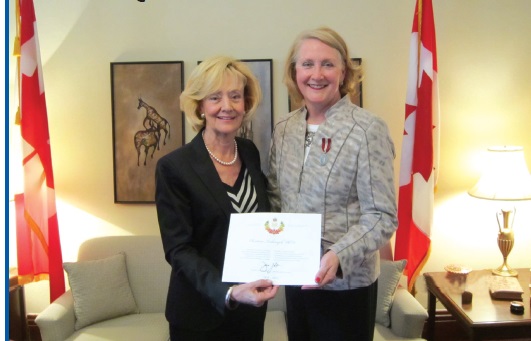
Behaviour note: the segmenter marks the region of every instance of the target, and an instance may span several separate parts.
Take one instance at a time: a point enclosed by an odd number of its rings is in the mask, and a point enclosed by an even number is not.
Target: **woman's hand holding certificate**
[[[230,299],[233,299],[238,302],[251,305],[258,307],[263,305],[267,301],[275,297],[278,290],[279,286],[273,285],[270,280],[258,280],[248,283],[246,283],[233,286]]]

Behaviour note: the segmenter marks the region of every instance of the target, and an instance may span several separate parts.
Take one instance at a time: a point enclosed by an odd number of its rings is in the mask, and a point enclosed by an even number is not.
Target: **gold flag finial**
[[[20,127],[21,123],[21,121],[20,106],[19,108],[18,106],[17,111],[15,115],[15,119],[14,123],[15,125],[19,125]]]
[[[20,39],[18,35],[15,38],[13,52],[13,56],[18,57],[20,57]]]
[[[18,57],[20,57],[20,30],[21,32],[20,25],[20,4],[18,0],[15,1],[16,5],[15,8],[16,28],[16,34],[14,42],[13,56]]]

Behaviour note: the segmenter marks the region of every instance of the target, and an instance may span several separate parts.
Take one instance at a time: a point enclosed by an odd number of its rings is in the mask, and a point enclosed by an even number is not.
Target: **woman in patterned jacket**
[[[379,249],[387,243],[397,227],[395,187],[393,175],[394,146],[384,121],[371,113],[353,104],[350,99],[361,78],[361,71],[351,63],[346,43],[336,32],[328,28],[319,28],[301,33],[291,47],[285,67],[284,78],[292,99],[302,99],[304,105],[275,125],[270,157],[269,191],[273,209],[293,213],[322,213],[321,260],[314,287],[286,287],[289,341],[306,340],[372,340],[374,331],[377,290],[377,279],[379,275]]]

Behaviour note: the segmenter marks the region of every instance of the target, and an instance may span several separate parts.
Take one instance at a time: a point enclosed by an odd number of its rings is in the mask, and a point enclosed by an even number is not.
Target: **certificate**
[[[240,283],[249,282],[261,279],[271,279],[275,285],[316,285],[315,276],[320,266],[321,214],[260,213],[231,214],[223,271],[222,281]]]

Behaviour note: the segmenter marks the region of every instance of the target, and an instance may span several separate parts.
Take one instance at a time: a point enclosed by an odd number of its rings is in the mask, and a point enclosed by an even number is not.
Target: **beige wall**
[[[327,24],[343,35],[350,47],[352,57],[362,57],[366,76],[363,86],[364,107],[383,117],[388,123],[397,148],[396,176],[400,159],[410,35],[415,0],[304,0],[230,1],[208,0],[146,0],[145,4],[134,0],[93,1],[83,0],[34,0],[35,4],[47,100],[59,219],[64,261],[75,260],[77,246],[85,239],[106,234],[158,234],[155,206],[114,204],[113,188],[112,117],[110,79],[110,62],[184,60],[185,81],[198,60],[221,53],[244,59],[273,58],[274,114],[276,119],[287,110],[287,93],[281,81],[284,58],[293,37],[303,29]],[[501,256],[496,245],[496,226],[492,203],[471,198],[465,193],[479,175],[480,158],[487,146],[499,144],[524,145],[527,162],[531,166],[531,69],[529,65],[531,50],[531,2],[526,0],[434,0],[438,52],[441,119],[441,163],[432,237],[432,252],[424,271],[440,271],[447,263],[462,263],[478,269],[500,265]],[[521,203],[515,224],[517,241],[510,258],[510,264],[517,267],[531,267],[528,249],[531,245],[531,202]],[[39,312],[47,303],[45,282],[27,287],[28,312]],[[11,179],[15,184],[13,191],[20,189],[19,170],[11,166]],[[17,95],[11,90],[9,117],[13,118]],[[418,282],[419,302],[426,304],[423,280]],[[15,128],[11,147],[19,146]],[[187,127],[186,137],[189,141],[194,133]],[[16,153],[11,153],[11,163],[17,164]],[[12,46],[13,32],[11,28],[8,46]],[[9,24],[14,27],[12,9]],[[9,72],[13,91],[13,70]]]

